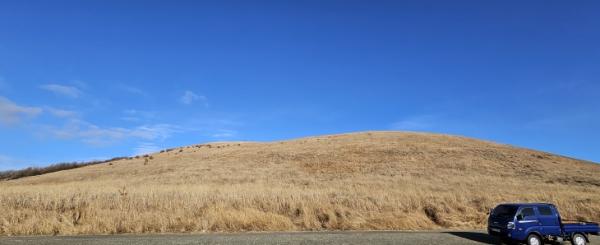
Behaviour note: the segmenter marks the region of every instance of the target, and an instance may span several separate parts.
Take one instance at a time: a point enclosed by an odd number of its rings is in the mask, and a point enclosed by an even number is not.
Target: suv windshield
[[[518,208],[517,206],[507,205],[499,205],[492,211],[492,215],[497,216],[509,217],[513,217],[515,214]]]

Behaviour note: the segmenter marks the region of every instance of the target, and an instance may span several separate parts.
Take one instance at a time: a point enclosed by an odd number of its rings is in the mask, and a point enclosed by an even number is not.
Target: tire
[[[587,243],[586,237],[581,234],[576,234],[572,237],[571,242],[571,244],[576,245],[586,245]]]
[[[542,238],[537,235],[533,234],[531,234],[527,237],[526,244],[529,245],[543,245],[543,241]]]

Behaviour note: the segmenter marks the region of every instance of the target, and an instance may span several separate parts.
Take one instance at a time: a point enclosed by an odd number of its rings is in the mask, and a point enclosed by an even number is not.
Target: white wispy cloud
[[[184,104],[187,105],[189,105],[195,102],[195,101],[199,101],[203,103],[203,105],[207,107],[208,106],[208,102],[206,97],[201,95],[198,95],[192,91],[186,90],[180,98],[179,101]]]
[[[148,93],[145,91],[139,88],[132,86],[123,84],[119,84],[118,86],[117,84],[117,88],[121,90],[135,95],[148,96]]]
[[[147,125],[139,126],[130,130],[129,131],[131,136],[134,137],[150,140],[163,140],[172,136],[173,134],[182,132],[187,130],[179,126],[174,125],[170,124],[155,124],[151,125]]]
[[[162,149],[154,143],[152,142],[144,142],[140,144],[134,149],[134,155],[142,155],[154,153],[158,152]]]
[[[138,122],[153,119],[156,117],[157,113],[156,111],[147,111],[141,110],[129,109],[123,111],[124,116],[120,117],[121,120],[133,122]]]
[[[43,126],[43,130],[45,133],[57,138],[64,139],[77,139],[87,144],[100,146],[105,145],[111,145],[129,139],[139,139],[151,141],[156,140],[163,140],[172,136],[174,134],[185,130],[175,125],[167,124],[144,125],[132,128],[118,127],[103,127],[78,119],[70,119],[64,126],[60,127],[48,126],[49,125]]]
[[[46,107],[43,109],[55,117],[66,118],[74,117],[78,116],[79,113],[75,111],[69,110],[60,109],[52,107]]]
[[[17,104],[4,97],[0,97],[0,123],[7,125],[11,125],[19,122],[25,118],[30,118],[34,117],[38,115],[43,112],[42,108],[17,105]]]
[[[237,135],[237,131],[228,129],[217,129],[216,132],[211,135],[213,138],[222,139],[234,137]]]
[[[392,124],[391,127],[394,130],[407,130],[412,131],[429,130],[433,129],[436,125],[436,120],[437,122],[438,117],[434,115],[416,115],[418,116],[413,116],[405,118]]]
[[[41,86],[40,87],[40,88],[51,92],[55,94],[72,98],[77,98],[81,96],[82,95],[82,91],[76,87],[63,85],[55,84],[46,84]]]

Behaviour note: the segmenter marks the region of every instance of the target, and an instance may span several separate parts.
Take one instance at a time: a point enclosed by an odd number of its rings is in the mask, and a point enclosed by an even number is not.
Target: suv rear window
[[[538,206],[538,210],[540,214],[540,215],[549,216],[549,215],[553,215],[553,213],[550,207],[546,206],[540,206],[539,208]]]
[[[517,208],[516,206],[508,205],[499,205],[492,211],[492,215],[497,216],[511,217],[514,216],[517,210]]]

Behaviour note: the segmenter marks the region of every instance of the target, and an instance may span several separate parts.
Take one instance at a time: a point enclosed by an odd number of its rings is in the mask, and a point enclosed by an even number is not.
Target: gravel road
[[[63,245],[85,244],[100,245],[116,244],[139,245],[200,244],[371,244],[375,245],[384,244],[416,244],[420,245],[431,244],[459,245],[470,244],[498,244],[497,240],[480,231],[469,231],[459,232],[455,231],[441,232],[377,232],[308,232],[286,233],[245,233],[223,234],[201,234],[183,235],[177,234],[155,235],[121,235],[99,236],[66,236],[44,237],[6,237],[0,238],[0,244],[17,244],[21,245],[34,244]],[[600,239],[596,236],[592,236],[592,244],[600,244]]]

